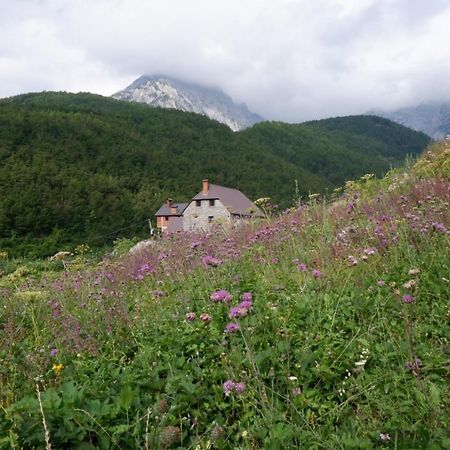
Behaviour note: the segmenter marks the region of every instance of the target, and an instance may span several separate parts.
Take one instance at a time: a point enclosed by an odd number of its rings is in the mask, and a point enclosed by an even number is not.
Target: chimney
[[[170,198],[169,197],[166,201],[166,205],[169,209],[171,207],[172,203],[172,199]]]
[[[209,181],[208,179],[204,179],[203,182],[203,195],[208,195],[209,189]]]
[[[177,213],[177,207],[172,205],[170,207],[170,211],[171,215],[176,215]]]

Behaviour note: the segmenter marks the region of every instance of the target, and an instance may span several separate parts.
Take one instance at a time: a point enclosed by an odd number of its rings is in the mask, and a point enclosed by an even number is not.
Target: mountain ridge
[[[260,116],[249,111],[245,103],[237,104],[229,96],[219,89],[191,83],[161,74],[142,75],[125,88],[112,95],[115,99],[138,102],[154,106],[202,114],[212,119],[225,124],[234,131],[239,131],[263,120]]]
[[[450,102],[424,102],[418,105],[401,108],[392,111],[374,110],[368,114],[375,114],[388,119],[417,131],[421,131],[436,140],[444,139],[450,132]]]

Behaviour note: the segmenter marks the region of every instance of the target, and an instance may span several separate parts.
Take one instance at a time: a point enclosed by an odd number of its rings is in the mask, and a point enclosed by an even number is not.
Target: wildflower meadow
[[[121,251],[99,257],[84,247],[62,261],[25,261],[9,259],[7,254],[0,254],[0,449],[160,449],[168,448],[191,449],[446,449],[450,448],[450,334],[450,145],[445,142],[433,145],[416,164],[390,172],[380,181],[369,175],[350,183],[326,201],[314,195],[306,201],[297,201],[284,213],[231,229],[221,227],[207,234],[181,234],[157,240],[139,252],[128,253],[122,240]]]

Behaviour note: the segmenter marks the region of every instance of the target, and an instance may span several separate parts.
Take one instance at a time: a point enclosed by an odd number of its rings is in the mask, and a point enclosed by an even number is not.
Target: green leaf
[[[121,390],[119,398],[119,405],[124,409],[129,409],[131,406],[134,400],[135,396],[135,394],[133,390],[130,385],[124,385]]]

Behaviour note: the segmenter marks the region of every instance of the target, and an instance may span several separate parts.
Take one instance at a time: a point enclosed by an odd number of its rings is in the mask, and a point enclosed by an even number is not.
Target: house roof
[[[170,208],[165,202],[159,209],[155,214],[155,216],[181,216],[187,207],[189,203],[172,203]],[[175,207],[177,211],[175,215],[171,211],[171,207]]]
[[[229,210],[231,214],[242,215],[262,216],[263,215],[260,209],[253,203],[240,191],[236,189],[224,187],[219,185],[209,184],[209,188],[206,194],[201,191],[192,199],[195,200],[200,200],[219,199],[225,206]]]

